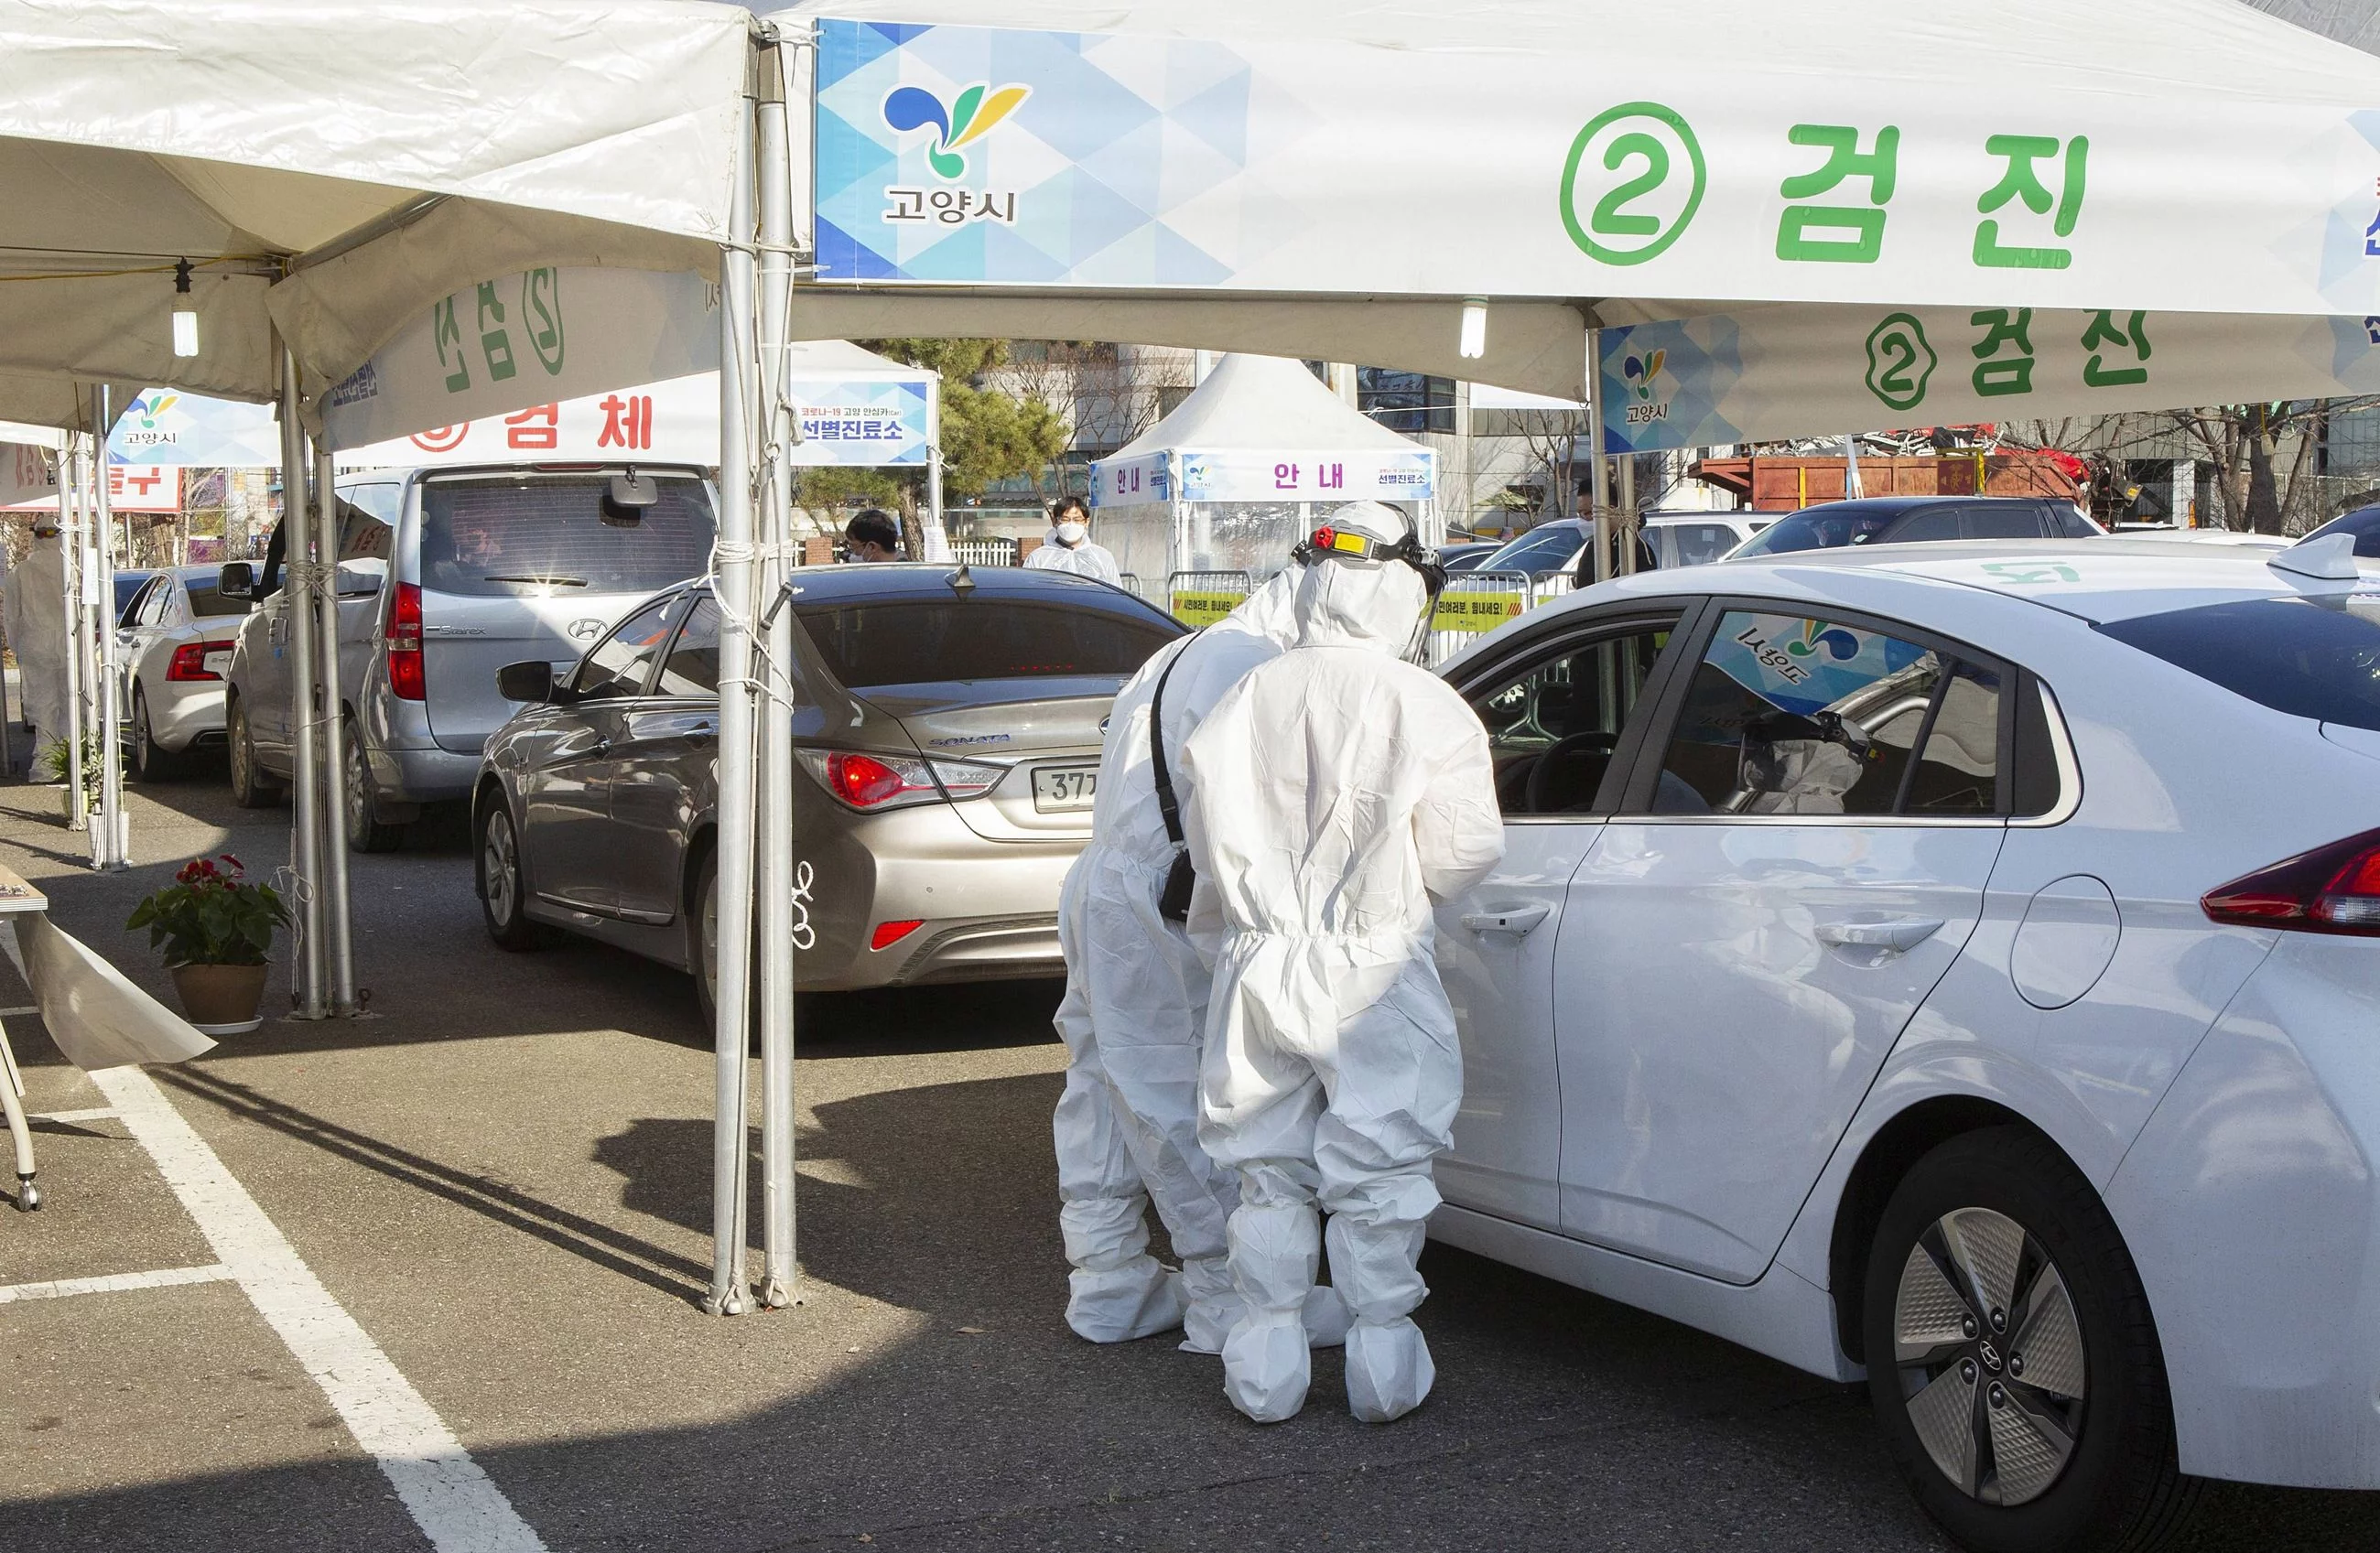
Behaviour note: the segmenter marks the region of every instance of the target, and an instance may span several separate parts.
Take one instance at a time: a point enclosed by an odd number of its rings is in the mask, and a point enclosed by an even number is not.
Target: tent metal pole
[[[82,433],[73,432],[68,435],[72,477],[70,484],[62,479],[60,490],[61,547],[68,637],[66,658],[67,727],[63,732],[67,744],[67,757],[68,830],[79,831],[87,829],[82,754],[89,722],[83,701],[85,672],[85,631],[89,611],[84,607],[84,500],[88,461]]]
[[[347,1017],[358,1012],[351,928],[349,867],[346,813],[350,797],[346,764],[347,735],[340,678],[339,609],[336,567],[344,535],[337,509],[334,453],[320,443],[314,448],[317,533],[322,536],[326,578],[320,601],[320,682],[325,688],[324,746],[322,843],[324,862],[323,918],[330,1010],[334,1016]]]
[[[322,903],[321,897],[320,747],[316,690],[316,617],[313,605],[314,546],[307,489],[309,467],[306,435],[300,420],[298,369],[293,354],[276,337],[281,366],[280,425],[284,471],[282,613],[291,637],[291,725],[293,733],[293,867],[298,880],[302,941],[296,963],[295,1017],[316,1020],[323,1016]]]
[[[101,835],[97,856],[101,867],[115,870],[128,866],[127,816],[123,808],[120,725],[122,712],[114,610],[114,524],[107,476],[107,440],[111,423],[110,391],[103,385],[92,390],[93,448],[97,472],[94,482],[93,564],[97,595],[102,612],[93,640],[97,650],[101,773]]]
[[[712,1281],[703,1307],[711,1314],[736,1315],[747,1308],[745,1168],[747,1147],[747,1069],[750,1007],[755,809],[751,662],[753,516],[751,482],[753,436],[748,419],[755,282],[752,252],[754,101],[747,87],[735,135],[728,245],[722,249],[720,516],[716,582],[721,617],[720,720],[715,868],[715,1090]]]
[[[1590,451],[1588,461],[1589,512],[1593,533],[1594,559],[1592,576],[1599,583],[1614,575],[1611,547],[1611,517],[1606,498],[1602,422],[1603,410],[1600,377],[1600,327],[1586,329],[1585,370],[1587,435]]]
[[[759,103],[758,177],[761,249],[759,294],[762,433],[767,475],[762,484],[760,584],[755,594],[770,614],[762,674],[759,876],[759,905],[763,1214],[763,1272],[758,1298],[768,1307],[783,1307],[797,1300],[794,1046],[795,1025],[793,767],[790,662],[794,625],[780,591],[788,582],[792,537],[790,440],[795,419],[787,412],[787,341],[791,299],[792,191],[789,129],[776,49],[762,51],[763,100]]]

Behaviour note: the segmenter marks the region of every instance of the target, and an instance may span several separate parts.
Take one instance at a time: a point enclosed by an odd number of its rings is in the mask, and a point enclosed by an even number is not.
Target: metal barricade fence
[[[1202,627],[1222,619],[1249,596],[1253,584],[1246,571],[1174,571],[1168,576],[1166,606],[1175,618],[1193,627]]]
[[[1120,575],[1118,585],[1135,596],[1146,600],[1147,596],[1141,578],[1135,573],[1124,572]]]
[[[1573,569],[1535,573],[1529,577],[1530,607],[1534,608],[1568,594],[1576,589],[1576,575]]]
[[[1452,574],[1439,597],[1430,625],[1427,645],[1427,661],[1433,667],[1449,660],[1486,634],[1520,616],[1536,601],[1532,577],[1524,572],[1472,572]]]

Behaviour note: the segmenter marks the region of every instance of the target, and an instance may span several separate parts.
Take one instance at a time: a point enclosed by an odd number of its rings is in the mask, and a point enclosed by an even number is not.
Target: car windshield
[[[603,521],[602,500],[609,476],[592,471],[584,474],[477,476],[433,479],[423,486],[420,544],[421,583],[425,588],[448,594],[502,597],[560,588],[575,594],[646,594],[707,569],[714,530],[712,505],[703,483],[688,475],[654,474],[660,500],[630,526],[615,527]]]
[[[2250,600],[2213,604],[2099,624],[2095,629],[2277,711],[2365,729],[2380,730],[2380,595],[2357,594],[2331,598]]]
[[[856,689],[895,685],[1075,675],[1128,676],[1174,635],[1160,619],[1116,610],[1002,600],[908,600],[796,606],[796,613],[832,673],[845,686]]]
[[[1804,509],[1774,523],[1734,552],[1740,557],[1843,547],[1870,541],[1903,515],[1897,510],[1845,506]]]
[[[1517,537],[1477,565],[1475,570],[1533,573],[1562,569],[1584,545],[1581,531],[1572,528],[1534,530]]]

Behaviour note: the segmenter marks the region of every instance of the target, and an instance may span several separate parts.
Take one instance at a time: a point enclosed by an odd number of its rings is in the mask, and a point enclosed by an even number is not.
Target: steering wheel
[[[1552,774],[1561,758],[1585,753],[1599,754],[1607,764],[1616,746],[1617,734],[1599,731],[1589,731],[1566,736],[1557,742],[1541,756],[1530,770],[1526,789],[1527,813],[1567,812],[1548,809],[1547,801],[1555,785]],[[1591,802],[1594,795],[1589,793],[1586,799]]]

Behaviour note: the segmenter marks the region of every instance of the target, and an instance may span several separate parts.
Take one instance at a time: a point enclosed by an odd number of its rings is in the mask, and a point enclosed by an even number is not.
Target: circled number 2
[[[1585,254],[1606,264],[1629,265],[1648,261],[1668,249],[1684,231],[1697,211],[1706,186],[1706,167],[1697,140],[1688,123],[1673,109],[1651,102],[1634,102],[1607,109],[1583,127],[1569,151],[1560,193],[1560,214],[1571,238]]]

